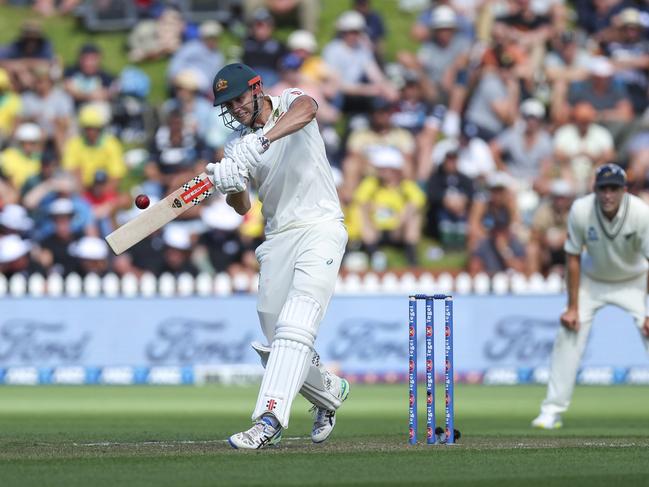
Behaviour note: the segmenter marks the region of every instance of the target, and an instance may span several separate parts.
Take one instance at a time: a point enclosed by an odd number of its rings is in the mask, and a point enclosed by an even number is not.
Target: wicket
[[[434,300],[444,300],[445,332],[445,444],[451,444],[455,443],[454,416],[454,386],[453,363],[453,299],[451,295],[443,294],[415,294],[409,296],[409,444],[417,444],[417,387],[418,383],[417,372],[417,300],[425,300],[425,307],[426,385],[427,427],[427,444],[437,444],[435,412],[435,370],[434,347]]]

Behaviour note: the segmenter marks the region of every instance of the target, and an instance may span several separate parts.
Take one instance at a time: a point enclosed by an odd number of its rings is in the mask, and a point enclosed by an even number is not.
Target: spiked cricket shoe
[[[315,443],[322,443],[331,435],[336,423],[336,410],[330,410],[314,406],[311,410],[315,412],[315,418],[311,435],[312,441]],[[337,396],[343,402],[349,394],[350,387],[348,381],[344,379],[340,379],[339,390]]]
[[[246,431],[234,434],[228,440],[229,444],[236,449],[261,449],[279,444],[282,434],[282,426],[274,427],[263,419],[256,422],[251,428]]]

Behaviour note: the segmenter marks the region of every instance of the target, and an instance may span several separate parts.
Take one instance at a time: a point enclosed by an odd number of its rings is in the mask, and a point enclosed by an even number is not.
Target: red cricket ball
[[[149,205],[150,204],[150,200],[148,196],[143,194],[139,194],[135,199],[135,205],[140,209],[146,209]]]

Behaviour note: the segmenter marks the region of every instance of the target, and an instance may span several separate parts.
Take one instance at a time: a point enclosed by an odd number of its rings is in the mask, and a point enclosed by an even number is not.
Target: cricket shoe
[[[229,437],[228,441],[231,446],[236,449],[261,449],[279,444],[282,434],[282,426],[274,427],[262,418],[254,424],[251,428],[246,431],[235,434]]]
[[[321,443],[328,439],[334,429],[336,422],[336,411],[314,406],[311,411],[315,413],[315,418],[311,435],[312,441],[315,443]],[[340,379],[339,390],[337,396],[340,400],[342,404],[349,394],[350,387],[348,381],[345,379]]]
[[[534,419],[531,424],[534,428],[550,430],[557,429],[561,428],[563,426],[560,414],[556,413],[542,413]]]

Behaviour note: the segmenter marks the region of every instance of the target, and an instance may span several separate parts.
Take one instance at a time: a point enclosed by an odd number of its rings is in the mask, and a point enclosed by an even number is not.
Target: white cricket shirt
[[[578,199],[572,204],[568,219],[568,237],[564,246],[566,252],[575,255],[581,254],[582,272],[595,280],[609,282],[628,280],[646,272],[649,266],[647,260],[649,256],[649,206],[637,197],[628,193],[624,195],[618,212],[613,220],[609,220],[601,213],[594,192]]]
[[[274,141],[262,156],[262,161],[250,176],[258,189],[259,198],[262,203],[262,212],[266,220],[265,234],[269,235],[289,229],[331,220],[340,220],[344,219],[329,163],[325,153],[324,144],[315,119],[301,129],[294,133]],[[297,88],[288,88],[279,97],[267,96],[272,104],[272,114],[263,129],[257,129],[254,133],[267,133],[283,115],[296,98],[306,94]],[[241,133],[245,136],[253,130],[248,129]]]

